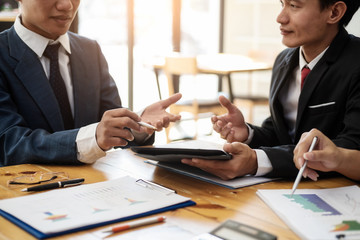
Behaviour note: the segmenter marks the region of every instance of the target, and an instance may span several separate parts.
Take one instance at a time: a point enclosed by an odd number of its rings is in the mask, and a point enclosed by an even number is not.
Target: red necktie
[[[310,72],[310,70],[306,65],[301,71],[301,90],[303,87],[304,83],[307,76]]]

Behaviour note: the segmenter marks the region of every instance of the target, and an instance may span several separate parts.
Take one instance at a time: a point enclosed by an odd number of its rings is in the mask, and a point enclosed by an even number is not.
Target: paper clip
[[[162,192],[165,192],[167,196],[168,195],[174,193],[176,193],[176,191],[165,187],[160,185],[146,180],[140,179],[139,179],[135,182],[139,185],[144,187],[149,188],[154,190],[155,189]]]

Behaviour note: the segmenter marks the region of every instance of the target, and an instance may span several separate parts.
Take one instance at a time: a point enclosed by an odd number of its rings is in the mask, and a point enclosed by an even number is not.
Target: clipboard
[[[137,179],[126,176],[121,178],[113,180],[79,186],[67,189],[59,189],[46,192],[8,199],[0,200],[0,215],[26,231],[38,239],[44,239],[84,230],[86,230],[118,222],[129,220],[180,208],[195,205],[196,203],[187,198],[177,194],[174,190],[166,188],[158,184],[141,179]],[[108,200],[109,196],[113,196],[115,194],[103,195],[112,189],[120,189],[126,186],[134,195],[148,197],[148,207],[141,206],[141,202],[127,206],[122,208],[129,212],[133,209],[139,210],[130,214],[123,214],[124,210],[120,208],[107,211],[109,218],[106,214],[106,211],[97,213],[90,218],[82,215],[83,209],[87,209],[85,205],[95,204],[91,200],[87,201],[82,200],[78,202],[74,201],[80,192],[83,197],[87,194],[92,197],[88,199],[102,197]],[[64,208],[66,204],[58,205],[64,202],[70,201],[67,199],[71,199],[75,202],[66,205],[72,205],[76,210],[76,217],[82,216],[84,223],[78,222],[74,223],[70,222],[58,229],[47,229],[45,225],[41,225],[37,224],[40,218],[38,215],[46,211],[51,206],[60,210]],[[48,199],[48,206],[44,207],[40,200]],[[118,196],[124,196],[122,192],[115,190]],[[99,220],[94,219],[99,214],[103,214]],[[24,206],[33,205],[33,209],[29,209]],[[172,201],[165,201],[168,197]],[[34,216],[25,216],[30,213]],[[37,211],[39,214],[32,214]],[[116,201],[115,197],[111,201]],[[52,202],[53,199],[57,199],[56,201]],[[79,209],[78,205],[83,207]],[[128,200],[132,201],[136,198]],[[71,219],[70,215],[67,219]],[[65,218],[62,222],[66,222]],[[140,193],[135,192],[140,191]]]
[[[164,162],[180,162],[184,158],[199,158],[207,160],[228,160],[232,158],[232,156],[223,150],[221,145],[199,140],[194,140],[190,141],[186,141],[167,144],[163,145],[147,146],[141,146],[131,147],[131,150],[135,152],[138,156],[157,161]]]

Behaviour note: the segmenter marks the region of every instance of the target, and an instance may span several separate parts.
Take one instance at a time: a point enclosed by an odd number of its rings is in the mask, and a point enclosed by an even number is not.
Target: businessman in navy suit
[[[109,73],[107,63],[96,42],[69,32],[68,30],[80,4],[80,0],[19,0],[21,12],[12,28],[0,33],[0,166],[27,163],[71,164],[92,163],[106,154],[106,151],[114,147],[136,144],[152,144],[154,139],[154,130],[148,130],[136,123],[142,121],[152,124],[159,130],[168,126],[169,122],[180,120],[179,116],[173,115],[165,111],[167,107],[180,99],[180,94],[174,95],[165,100],[157,102],[145,108],[141,116],[121,106],[121,102],[116,85]],[[66,125],[61,103],[55,95],[49,80],[52,75],[59,78],[59,74],[52,74],[54,65],[58,70],[63,86],[62,96],[67,95],[65,100],[70,120],[70,127]],[[58,64],[52,64],[50,58],[45,53],[47,46],[60,44],[57,54]]]
[[[286,0],[281,0],[282,9],[277,19],[283,39],[283,44],[290,47],[279,54],[274,64],[270,89],[270,110],[271,116],[264,121],[261,127],[250,124],[246,124],[241,111],[224,97],[220,97],[221,104],[228,109],[228,114],[212,117],[213,127],[228,143],[224,145],[224,150],[229,152],[233,155],[233,159],[227,162],[219,161],[206,161],[199,159],[184,159],[183,163],[201,168],[224,179],[229,179],[248,174],[271,177],[295,177],[298,171],[293,162],[293,149],[303,133],[315,128],[320,130],[333,140],[337,146],[352,149],[359,149],[360,143],[360,39],[348,34],[344,28],[349,22],[359,7],[360,1],[348,0],[339,1],[329,0],[304,0],[300,1]],[[307,76],[303,74],[304,83],[301,89],[301,75],[306,72]]]

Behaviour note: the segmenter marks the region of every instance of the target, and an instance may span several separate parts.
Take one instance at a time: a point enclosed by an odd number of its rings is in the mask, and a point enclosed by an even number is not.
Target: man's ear
[[[328,21],[329,24],[334,24],[339,22],[345,14],[347,8],[346,4],[342,1],[337,1],[337,2],[333,4],[333,5],[329,7],[330,13],[330,15]]]

